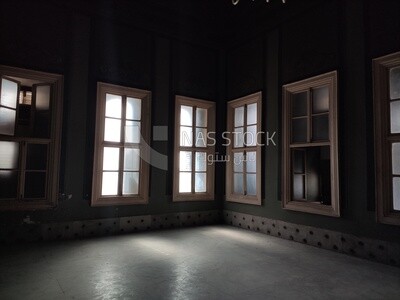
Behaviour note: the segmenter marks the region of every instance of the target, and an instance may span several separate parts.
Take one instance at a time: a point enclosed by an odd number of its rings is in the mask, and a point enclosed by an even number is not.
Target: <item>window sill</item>
[[[335,217],[340,217],[340,211],[332,206],[328,205],[324,205],[319,203],[312,202],[294,201],[290,201],[288,202],[283,202],[282,208],[288,210],[303,212],[328,216]]]

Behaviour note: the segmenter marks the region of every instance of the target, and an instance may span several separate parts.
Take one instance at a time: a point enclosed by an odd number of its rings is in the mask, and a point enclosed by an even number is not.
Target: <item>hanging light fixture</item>
[[[240,0],[232,0],[232,4],[235,5],[237,5],[238,4]],[[286,0],[281,0],[284,5],[286,2]],[[267,3],[269,3],[269,0],[266,0]],[[251,0],[253,1],[255,0]]]

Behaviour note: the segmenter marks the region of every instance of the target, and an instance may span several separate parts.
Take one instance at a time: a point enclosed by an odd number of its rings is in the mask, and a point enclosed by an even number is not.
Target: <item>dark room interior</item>
[[[400,1],[395,0],[84,0],[0,0],[0,299],[389,299],[400,299]]]

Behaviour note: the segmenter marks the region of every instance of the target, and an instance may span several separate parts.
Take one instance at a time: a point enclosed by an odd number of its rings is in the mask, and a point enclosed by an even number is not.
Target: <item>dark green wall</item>
[[[262,121],[264,129],[271,132],[276,130],[281,136],[281,86],[285,84],[338,69],[339,83],[339,145],[341,219],[285,210],[281,209],[281,143],[276,147],[271,146],[263,148],[263,202],[261,206],[256,206],[224,202],[224,209],[334,230],[375,238],[400,241],[400,227],[378,224],[375,219],[374,172],[374,153],[372,95],[372,73],[371,62],[372,58],[400,50],[400,24],[399,19],[400,1],[381,1],[371,0],[337,1],[324,1],[301,14],[276,24],[275,28],[264,32],[255,39],[239,43],[228,50],[227,61],[227,101],[262,89],[264,112]]]

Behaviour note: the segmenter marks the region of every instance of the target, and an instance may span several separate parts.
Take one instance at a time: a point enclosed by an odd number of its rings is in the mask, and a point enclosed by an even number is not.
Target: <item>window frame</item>
[[[392,171],[392,162],[391,143],[400,142],[400,133],[390,133],[390,106],[389,83],[389,69],[400,66],[400,52],[397,52],[374,59],[373,60],[373,81],[374,115],[375,147],[375,168],[376,198],[376,214],[377,222],[394,225],[400,225],[400,211],[396,211],[392,210],[393,203]]]
[[[282,90],[283,104],[282,119],[283,123],[282,156],[283,162],[282,169],[282,207],[283,209],[335,217],[340,217],[339,171],[338,164],[338,130],[337,87],[337,71],[333,71],[324,74],[289,84],[283,85]],[[319,146],[330,146],[330,170],[331,192],[331,205],[325,205],[316,203],[294,200],[292,198],[292,176],[291,149],[296,147],[301,148],[299,149]],[[307,91],[308,95],[308,106],[310,102],[311,90],[318,87],[329,86],[330,101],[329,104],[329,141],[321,141],[301,143],[295,143],[291,141],[291,95],[297,93]],[[308,118],[312,117],[308,112]],[[312,129],[308,127],[308,132]]]
[[[28,144],[48,144],[47,164],[45,186],[45,198],[29,198],[29,201],[22,201],[19,196],[16,198],[10,198],[0,201],[0,210],[7,210],[26,211],[50,209],[57,206],[59,197],[59,172],[61,148],[62,121],[63,101],[63,75],[7,66],[0,65],[0,76],[9,79],[6,77],[15,77],[38,81],[51,85],[51,123],[50,138],[19,137],[6,135],[0,135],[0,141],[6,141],[17,142],[19,145],[18,192],[23,188],[23,174],[28,170],[25,170],[26,150]],[[18,110],[17,108],[16,123],[18,120]],[[17,105],[19,105],[19,99]]]
[[[214,180],[215,172],[215,168],[214,163],[209,164],[207,160],[206,181],[207,179],[206,188],[206,192],[198,193],[193,192],[187,193],[179,193],[179,159],[180,151],[191,151],[192,153],[199,152],[206,152],[208,158],[208,155],[214,155],[215,151],[215,145],[211,146],[206,145],[206,147],[196,147],[194,138],[192,142],[192,146],[181,146],[180,143],[181,138],[180,133],[180,117],[181,111],[180,107],[183,105],[191,106],[195,108],[207,109],[207,133],[215,132],[215,111],[216,103],[211,101],[177,95],[175,97],[175,126],[174,130],[175,134],[174,145],[174,165],[173,196],[173,202],[198,201],[215,201],[215,184]],[[195,129],[195,111],[193,117],[192,129]],[[192,154],[192,166],[194,166],[195,157]],[[193,175],[195,172],[192,167],[192,186],[193,184]],[[193,133],[193,138],[195,135],[195,130]],[[206,136],[207,144],[209,141]]]
[[[106,83],[98,82],[97,86],[96,121],[96,128],[94,152],[93,174],[92,189],[91,206],[108,206],[123,205],[148,204],[150,166],[148,162],[150,157],[146,152],[150,144],[151,108],[151,92],[149,91]],[[119,147],[126,148],[126,144],[124,141],[116,142],[112,142],[104,141],[105,122],[106,94],[120,95],[123,98],[129,97],[141,99],[141,136],[144,139],[137,145],[141,152],[139,174],[139,191],[138,195],[117,195],[105,196],[101,195],[102,186],[103,158],[104,147],[119,144]],[[122,120],[126,121],[124,116],[121,120],[121,129],[123,126]],[[117,172],[122,173],[121,164]]]
[[[256,205],[260,206],[262,203],[262,190],[261,186],[262,168],[262,163],[261,142],[259,139],[259,135],[257,134],[256,146],[246,146],[239,148],[234,148],[233,146],[234,140],[232,132],[234,132],[234,114],[235,108],[256,103],[257,105],[257,133],[262,132],[262,92],[260,91],[255,93],[229,101],[227,104],[227,130],[230,141],[227,147],[226,178],[226,192],[225,201],[232,202]],[[234,166],[233,168],[234,160],[234,152],[246,152],[249,148],[252,152],[256,151],[256,195],[241,195],[233,193],[234,186],[233,182],[234,176]],[[244,124],[244,128],[249,125]],[[246,114],[245,110],[244,114]]]

